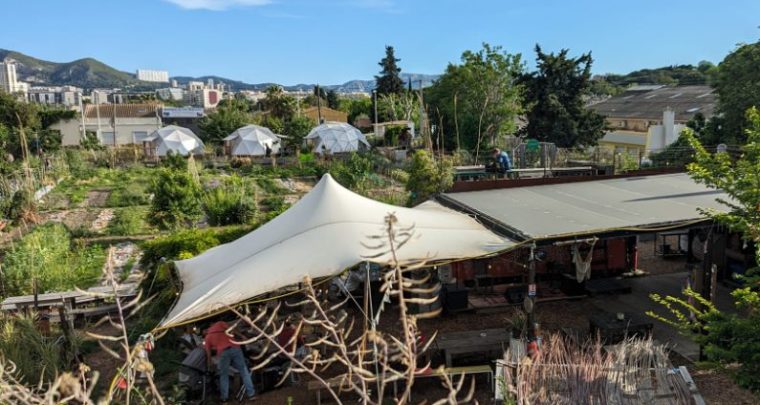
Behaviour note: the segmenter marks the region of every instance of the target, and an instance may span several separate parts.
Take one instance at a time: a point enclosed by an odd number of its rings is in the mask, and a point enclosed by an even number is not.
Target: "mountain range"
[[[26,82],[33,86],[53,86],[72,85],[86,89],[101,88],[118,88],[136,91],[152,90],[158,88],[167,86],[168,84],[139,81],[134,74],[121,71],[93,58],[86,58],[64,63],[53,62],[35,58],[16,51],[0,49],[0,62],[15,62],[19,80]],[[179,76],[171,78],[184,85],[189,81],[201,81],[205,83],[209,79],[213,79],[215,83],[224,83],[234,90],[263,90],[276,83],[261,83],[253,84],[217,76],[206,76],[198,77]],[[341,84],[323,85],[326,90],[334,90],[339,93],[362,92],[370,92],[375,86],[375,79],[369,80],[351,80]],[[413,88],[430,86],[440,75],[435,75],[408,73],[402,73],[401,76],[405,83],[411,81]],[[282,85],[286,91],[311,91],[316,84],[299,84],[295,85]]]

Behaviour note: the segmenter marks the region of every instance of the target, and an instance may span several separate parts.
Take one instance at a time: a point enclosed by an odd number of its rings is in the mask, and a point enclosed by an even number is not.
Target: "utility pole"
[[[320,126],[323,122],[322,123],[321,106],[321,94],[320,87],[317,83],[316,88],[317,103],[318,115],[318,123]]]
[[[81,127],[81,139],[83,142],[86,138],[86,125],[84,113],[84,107],[82,98],[83,98],[82,92],[78,92],[78,104],[80,109]]]

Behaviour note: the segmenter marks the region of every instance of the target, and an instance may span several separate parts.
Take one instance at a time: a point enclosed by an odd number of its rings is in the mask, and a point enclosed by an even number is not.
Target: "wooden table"
[[[497,329],[490,329],[470,331],[442,333],[436,339],[437,348],[444,352],[446,365],[448,367],[452,367],[452,357],[455,355],[501,351],[508,345],[511,335],[506,328],[501,328]]]
[[[594,339],[598,333],[601,340],[607,344],[613,344],[621,342],[627,337],[637,336],[642,338],[651,334],[653,326],[653,322],[643,316],[635,315],[631,313],[624,313],[624,319],[619,320],[616,313],[602,312],[598,312],[591,315],[589,320],[591,337]]]

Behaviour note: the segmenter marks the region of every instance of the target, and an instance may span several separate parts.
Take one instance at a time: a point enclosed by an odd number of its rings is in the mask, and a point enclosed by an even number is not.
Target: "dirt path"
[[[110,190],[92,190],[87,192],[87,196],[85,200],[82,204],[83,207],[102,207],[106,205],[106,202],[110,194]]]

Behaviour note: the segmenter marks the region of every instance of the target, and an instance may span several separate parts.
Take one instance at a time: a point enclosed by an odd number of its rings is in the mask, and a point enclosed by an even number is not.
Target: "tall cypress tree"
[[[376,82],[376,89],[378,94],[401,94],[404,89],[404,84],[400,76],[401,69],[396,65],[400,60],[394,56],[394,48],[391,46],[386,46],[386,56],[378,63],[382,68],[379,76],[375,76]]]

